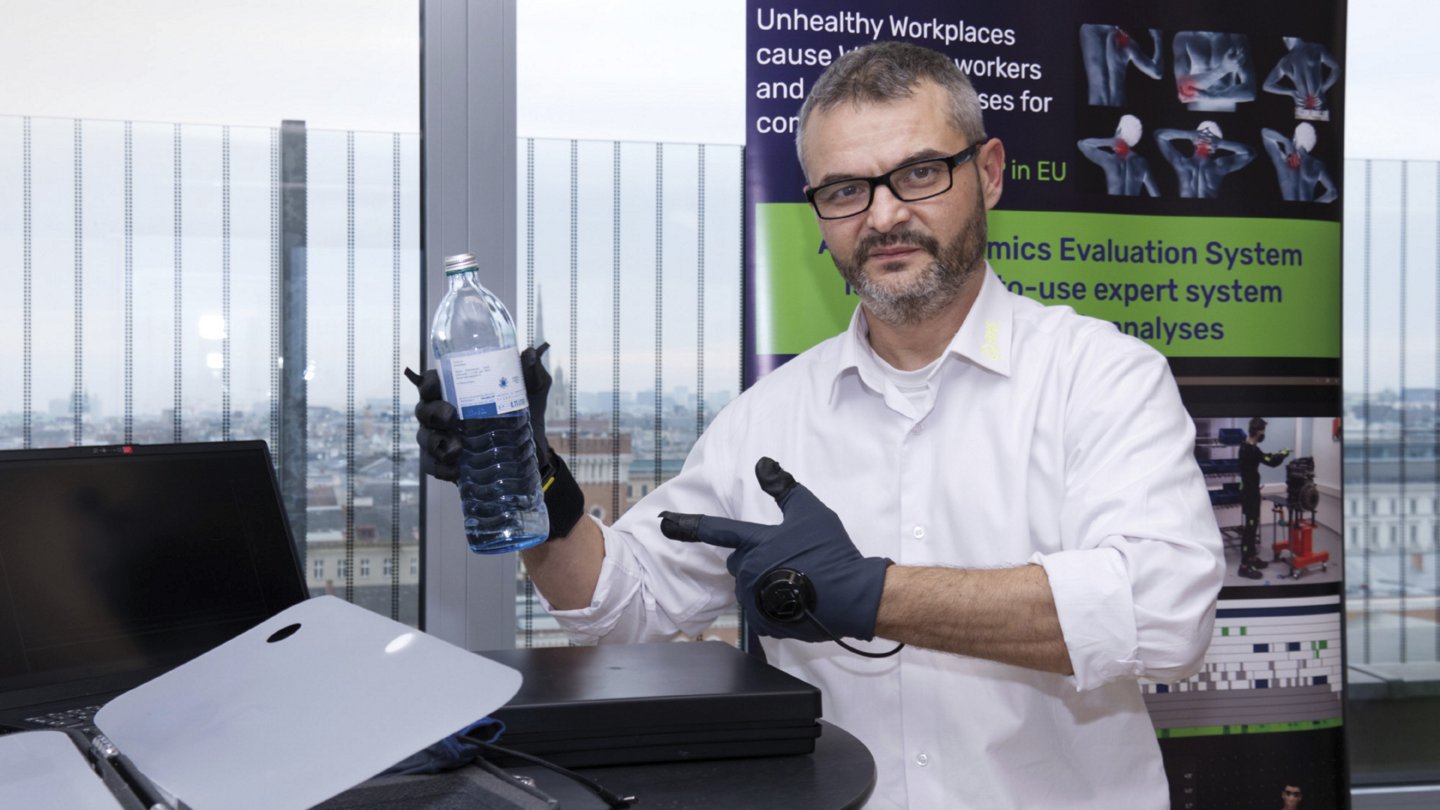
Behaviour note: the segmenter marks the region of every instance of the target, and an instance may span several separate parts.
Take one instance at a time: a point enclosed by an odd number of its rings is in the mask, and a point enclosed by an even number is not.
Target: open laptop
[[[94,711],[109,700],[229,640],[309,596],[264,441],[66,448],[0,452],[0,729],[77,728],[87,732]]]

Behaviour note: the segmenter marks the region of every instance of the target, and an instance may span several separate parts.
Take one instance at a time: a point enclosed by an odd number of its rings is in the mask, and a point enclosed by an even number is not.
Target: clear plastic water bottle
[[[436,312],[431,329],[431,344],[438,362],[445,399],[455,407],[462,418],[462,448],[458,482],[464,516],[464,528],[471,551],[483,554],[495,554],[525,549],[545,541],[549,527],[529,419],[527,398],[512,319],[503,304],[478,282],[478,262],[472,254],[461,254],[444,259],[449,290]]]

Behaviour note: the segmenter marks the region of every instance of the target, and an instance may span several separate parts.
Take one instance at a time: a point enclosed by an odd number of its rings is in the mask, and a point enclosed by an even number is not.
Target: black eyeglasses
[[[1283,794],[1286,796],[1302,796],[1301,791],[1297,790],[1284,789]]]
[[[807,191],[805,195],[820,219],[840,219],[863,213],[871,206],[876,186],[884,185],[898,199],[905,202],[915,202],[931,198],[947,192],[953,185],[953,170],[972,160],[989,138],[983,138],[967,148],[949,157],[929,158],[906,163],[880,176],[861,178],[849,178],[825,184]]]

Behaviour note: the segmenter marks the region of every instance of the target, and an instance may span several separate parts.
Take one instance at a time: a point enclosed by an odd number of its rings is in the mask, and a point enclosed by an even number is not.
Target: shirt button
[[[926,535],[926,531],[924,527],[916,524],[912,531],[914,538],[923,540]]]
[[[917,755],[915,759],[916,764],[922,767],[928,766],[929,759],[927,754],[922,752]]]

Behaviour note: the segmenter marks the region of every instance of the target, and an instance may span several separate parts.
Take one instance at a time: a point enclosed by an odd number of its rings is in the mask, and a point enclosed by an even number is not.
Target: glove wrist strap
[[[550,524],[550,538],[566,537],[584,515],[584,495],[562,457],[551,449],[547,465],[552,473],[543,479],[544,497]]]

